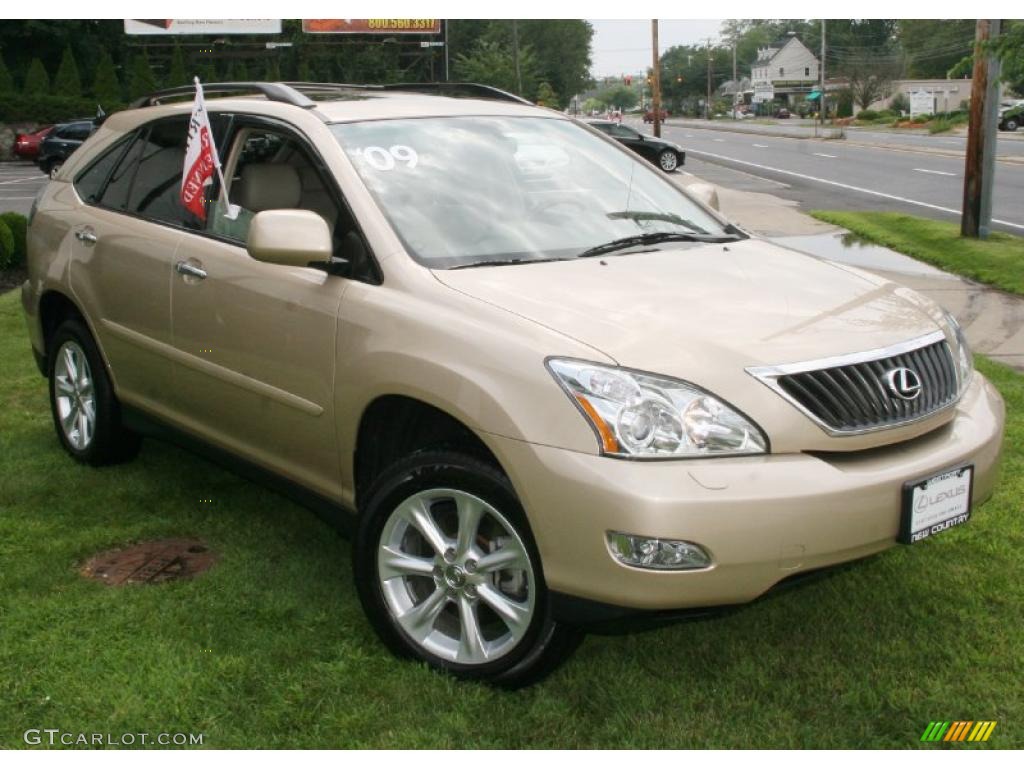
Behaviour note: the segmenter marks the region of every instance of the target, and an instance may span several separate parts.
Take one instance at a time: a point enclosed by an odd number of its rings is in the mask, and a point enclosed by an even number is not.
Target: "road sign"
[[[931,92],[923,91],[915,91],[910,94],[910,112],[911,118],[921,115],[929,115],[934,114],[934,96]]]

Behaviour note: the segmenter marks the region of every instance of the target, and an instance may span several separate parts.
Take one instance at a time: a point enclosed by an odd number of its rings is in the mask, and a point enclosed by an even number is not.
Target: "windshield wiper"
[[[456,265],[448,268],[451,270],[455,270],[475,267],[490,266],[504,266],[535,262],[539,260],[533,259],[526,259],[514,258],[512,259],[505,259],[483,260]]]
[[[588,249],[578,254],[577,258],[596,256],[632,247],[653,245],[665,242],[686,242],[719,243],[730,242],[740,239],[737,235],[709,235],[690,232],[653,232],[620,238]]]
[[[637,222],[648,221],[661,221],[681,226],[698,233],[703,234],[707,234],[706,230],[689,220],[672,213],[626,210],[613,212],[606,214],[608,219],[625,219]]]

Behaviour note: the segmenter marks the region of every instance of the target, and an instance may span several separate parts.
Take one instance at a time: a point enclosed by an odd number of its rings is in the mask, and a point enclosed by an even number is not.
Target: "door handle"
[[[81,242],[90,245],[95,244],[98,240],[97,236],[92,232],[88,230],[79,230],[75,232],[75,237]]]
[[[175,264],[175,271],[182,275],[199,279],[205,279],[207,276],[207,272],[200,267],[185,261],[180,261]]]

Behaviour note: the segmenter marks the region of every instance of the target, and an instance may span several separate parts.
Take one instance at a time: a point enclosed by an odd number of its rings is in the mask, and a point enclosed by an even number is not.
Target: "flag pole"
[[[232,205],[229,200],[227,187],[224,178],[219,155],[216,148],[215,140],[211,131],[210,141],[211,149],[215,162],[215,166],[220,184],[220,193],[227,209],[223,216],[231,220],[235,220],[240,212],[240,207],[236,205]],[[196,88],[197,94],[201,91],[202,86],[198,76],[194,76],[194,83]],[[206,111],[205,100],[205,95],[203,98],[203,111],[206,115],[207,122],[210,117]]]

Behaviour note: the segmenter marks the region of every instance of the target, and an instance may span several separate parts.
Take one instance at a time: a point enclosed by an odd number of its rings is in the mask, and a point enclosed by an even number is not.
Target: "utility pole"
[[[652,83],[653,133],[655,137],[661,137],[661,116],[660,67],[658,32],[658,19],[652,19]]]
[[[444,76],[445,82],[450,82],[449,63],[450,59],[449,50],[449,31],[450,19],[444,19],[444,35],[443,39],[444,45]]]
[[[995,169],[996,132],[998,117],[1000,64],[998,58],[984,51],[984,43],[1000,34],[1000,20],[979,19],[976,24],[976,33],[965,171],[963,204],[961,224],[961,236],[987,239],[991,225],[991,200]]]
[[[522,80],[519,55],[519,40],[518,35],[517,20],[513,19],[512,22],[513,46],[513,55],[517,89],[516,94],[522,97]]]
[[[826,47],[826,19],[821,19],[821,55],[819,67],[819,118],[822,130],[824,129],[825,111],[825,69]]]
[[[711,38],[708,38],[706,42],[707,64],[707,94],[705,112],[706,119],[712,120],[711,104],[712,84],[712,70],[711,47]]]
[[[735,121],[736,118],[736,105],[738,93],[737,56],[736,42],[734,37],[732,44],[733,85],[732,104],[732,116]]]

